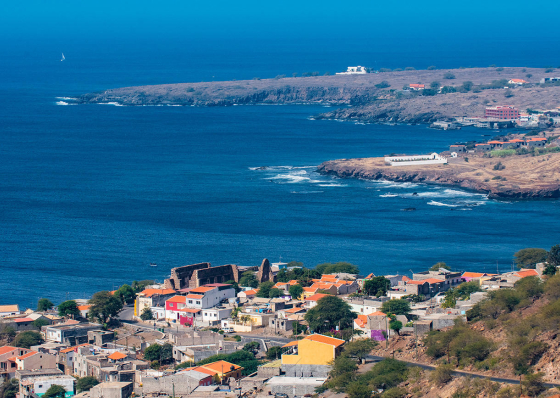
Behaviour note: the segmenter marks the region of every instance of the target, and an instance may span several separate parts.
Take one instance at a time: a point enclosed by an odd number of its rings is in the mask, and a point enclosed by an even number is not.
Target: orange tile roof
[[[222,368],[224,372],[225,373],[226,373],[230,372],[230,370],[233,365],[234,370],[240,369],[241,367],[235,364],[225,361],[221,360],[215,362],[199,366],[202,367],[202,368],[217,372],[218,373],[222,373]]]
[[[504,144],[504,142],[500,141],[488,141],[487,144]]]
[[[526,81],[522,79],[513,78],[515,79],[510,79],[510,81],[518,83],[526,83]]]
[[[406,276],[403,276],[402,281],[410,281],[411,279]]]
[[[126,354],[119,352],[115,352],[108,356],[108,358],[114,360],[118,360],[126,358],[127,356]]]
[[[328,294],[317,293],[305,299],[305,301],[317,301],[324,297],[329,296]]]
[[[289,285],[289,283],[287,282],[278,282],[273,286],[276,288],[283,288],[287,285]]]
[[[197,288],[195,288],[190,290],[190,293],[205,293],[212,290],[216,289],[216,287],[201,286]]]
[[[39,353],[35,351],[31,351],[31,352],[25,354],[21,356],[17,357],[17,359],[24,359],[32,356],[37,354]]]
[[[186,297],[184,296],[177,295],[175,296],[170,298],[165,302],[178,303],[186,303]]]
[[[322,289],[329,290],[333,285],[332,283],[328,283],[321,282],[317,283],[314,283],[311,287],[311,288],[318,289]]]
[[[299,341],[297,339],[296,341],[292,341],[282,346],[282,348],[293,346],[294,346],[298,345]]]
[[[463,277],[474,278],[478,278],[486,275],[484,273],[470,272],[464,272],[462,276]]]
[[[337,281],[338,279],[336,275],[322,275],[321,280],[324,281]]]
[[[425,283],[425,281],[421,281],[411,280],[410,279],[406,281],[407,284],[411,284],[420,285]]]
[[[442,283],[445,281],[435,278],[428,278],[421,281],[422,282],[428,282],[430,284]]]
[[[529,139],[529,141],[545,141],[548,139],[544,138],[533,138]]]
[[[297,280],[290,280],[288,283],[291,285],[299,284],[299,281]]]
[[[201,299],[205,296],[204,295],[190,294],[189,293],[186,297],[190,299]]]
[[[536,270],[532,269],[522,269],[515,274],[521,278],[524,278],[530,276],[538,276],[538,272]]]
[[[308,287],[303,287],[303,290],[306,292],[314,292],[318,289],[314,288]]]
[[[514,143],[522,143],[526,141],[519,139],[513,139],[507,142]]]
[[[145,289],[139,294],[142,294],[147,297],[151,297],[154,295],[163,295],[176,293],[177,292],[173,289]]]
[[[423,84],[410,84],[409,87],[414,88],[423,88],[426,86]]]
[[[305,340],[309,340],[318,342],[331,345],[337,347],[342,345],[345,341],[343,340],[331,337],[318,334],[314,334],[306,337]]]
[[[253,289],[249,290],[248,290],[241,293],[245,293],[245,295],[256,295],[257,291],[258,290]]]
[[[287,310],[284,311],[287,313],[296,313],[302,311],[304,311],[304,309],[299,307],[295,307]]]
[[[70,347],[60,350],[61,353],[67,353],[75,350],[76,348],[84,346],[90,345],[89,343],[85,343],[83,344],[82,344]]]
[[[369,274],[369,275],[364,278],[365,279],[370,279],[374,277],[375,275],[372,273]]]
[[[367,316],[365,315],[358,315],[358,317],[353,321],[360,327],[365,327],[367,323]]]
[[[18,323],[25,322],[33,322],[33,319],[29,318],[18,318],[14,319],[14,322]]]
[[[213,376],[214,374],[215,376],[216,372],[205,368],[201,366],[197,366],[199,367],[193,367],[185,369],[185,371],[190,370],[198,371],[198,372]]]
[[[85,310],[89,309],[92,306],[90,305],[80,305],[82,306],[77,306],[78,310],[82,311]]]
[[[368,316],[386,316],[386,314],[380,311],[378,311],[368,314]]]

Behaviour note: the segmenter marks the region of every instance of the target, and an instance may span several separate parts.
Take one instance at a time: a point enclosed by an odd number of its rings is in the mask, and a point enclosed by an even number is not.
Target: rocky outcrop
[[[489,194],[489,198],[506,199],[529,199],[560,198],[560,184],[556,170],[560,161],[560,154],[556,153],[552,155],[547,155],[546,163],[532,157],[515,156],[510,159],[501,161],[506,167],[507,172],[493,170],[493,165],[498,161],[490,158],[471,158],[466,162],[436,165],[410,166],[385,166],[383,158],[344,159],[324,162],[318,168],[318,172],[327,175],[333,175],[340,178],[355,178],[375,180],[385,180],[399,182],[410,182],[454,186]]]

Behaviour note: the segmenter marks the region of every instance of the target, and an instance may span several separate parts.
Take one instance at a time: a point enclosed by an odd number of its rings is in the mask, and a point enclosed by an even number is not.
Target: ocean
[[[141,48],[118,45],[103,49],[75,43],[63,49],[67,60],[61,63],[59,46],[9,47],[0,66],[0,254],[0,289],[3,293],[0,304],[17,303],[24,307],[33,307],[41,296],[58,303],[67,298],[87,298],[96,291],[113,289],[132,280],[152,279],[163,281],[172,267],[209,260],[212,264],[259,265],[264,257],[274,262],[297,260],[310,267],[323,262],[348,261],[359,265],[363,273],[390,274],[423,270],[441,260],[457,270],[510,271],[514,252],[525,247],[549,248],[558,242],[559,202],[554,200],[530,201],[490,201],[485,195],[456,188],[414,184],[337,179],[317,174],[314,169],[323,161],[340,158],[380,156],[393,152],[422,154],[445,150],[452,142],[483,138],[484,130],[437,131],[423,126],[368,125],[310,119],[331,108],[319,106],[239,106],[224,108],[169,107],[129,107],[106,105],[70,105],[66,97],[122,86],[193,81],[262,78],[309,71],[334,72],[353,64],[395,67],[431,65],[439,51],[395,53],[387,49],[370,52],[335,43],[334,47],[286,46],[215,46],[198,43]],[[507,66],[539,66],[546,61],[533,58],[534,52],[494,53],[488,48],[469,57],[466,52],[441,57],[441,67],[486,66],[494,54]]]

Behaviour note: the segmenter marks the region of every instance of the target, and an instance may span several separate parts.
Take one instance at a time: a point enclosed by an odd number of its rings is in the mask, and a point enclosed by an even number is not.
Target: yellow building
[[[313,334],[301,340],[290,342],[282,347],[293,347],[290,353],[282,355],[282,365],[327,365],[339,355],[342,350],[342,345],[344,344],[344,340],[318,334]]]

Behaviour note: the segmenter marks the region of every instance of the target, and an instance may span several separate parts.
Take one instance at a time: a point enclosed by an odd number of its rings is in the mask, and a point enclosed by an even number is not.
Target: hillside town
[[[437,263],[428,270],[407,275],[360,275],[357,267],[347,263],[329,264],[312,269],[305,268],[301,263],[270,263],[266,258],[259,267],[243,267],[231,264],[216,266],[206,263],[187,265],[171,269],[170,277],[162,283],[146,281],[125,285],[114,291],[97,293],[89,300],[68,300],[56,306],[47,299],[40,299],[37,310],[20,308],[18,304],[0,305],[0,337],[5,344],[0,349],[0,376],[4,382],[2,394],[11,388],[15,397],[51,397],[54,391],[67,397],[207,397],[261,396],[292,397],[310,396],[324,390],[323,385],[331,376],[334,361],[352,344],[370,341],[359,364],[375,361],[367,356],[375,344],[382,347],[407,335],[417,341],[434,331],[447,330],[460,322],[466,322],[468,311],[488,297],[489,292],[515,288],[517,282],[526,278],[543,279],[554,273],[546,262],[504,273],[454,272],[444,263]],[[455,296],[449,293],[461,290],[460,286],[469,286],[469,295]]]

